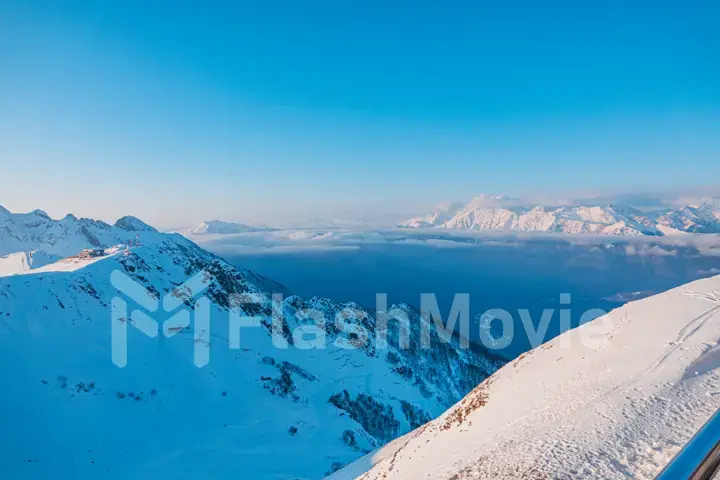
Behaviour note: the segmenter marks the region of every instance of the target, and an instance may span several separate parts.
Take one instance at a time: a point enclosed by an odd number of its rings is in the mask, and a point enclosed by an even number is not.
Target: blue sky
[[[193,223],[205,218],[274,222],[309,215],[373,215],[387,209],[400,212],[424,210],[443,199],[465,199],[482,192],[559,195],[715,186],[720,178],[720,41],[718,32],[719,2],[605,1],[308,2],[46,1],[0,1],[0,203],[15,211],[42,208],[57,216],[69,212],[108,219],[130,212],[163,225]]]

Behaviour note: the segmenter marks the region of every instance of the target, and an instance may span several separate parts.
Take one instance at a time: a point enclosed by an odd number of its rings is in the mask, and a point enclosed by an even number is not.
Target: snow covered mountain
[[[60,220],[51,219],[44,211],[38,210],[25,214],[14,214],[0,207],[0,255],[22,252],[39,251],[64,257],[75,254],[86,248],[96,248],[120,244],[133,239],[142,233],[158,233],[155,229],[132,217],[123,217],[112,226],[104,222],[83,218],[79,219],[70,214]]]
[[[652,212],[647,213],[633,208],[612,205],[598,206],[587,206],[579,205],[552,207],[539,205],[515,206],[504,196],[493,196],[481,195],[462,207],[451,210],[437,211],[425,216],[413,218],[398,225],[407,228],[427,228],[470,229],[487,231],[504,230],[538,231],[574,234],[643,235],[663,235],[683,233],[720,233],[720,199],[715,199],[698,206],[688,206],[675,210]]]
[[[414,228],[440,227],[454,218],[460,212],[466,210],[489,208],[497,207],[510,200],[507,195],[481,194],[471,200],[468,204],[464,204],[457,202],[445,202],[441,203],[430,213],[426,215],[412,218],[400,224],[401,227]]]
[[[251,271],[236,268],[179,235],[161,233],[130,216],[112,225],[71,216],[55,221],[40,211],[15,215],[3,210],[0,220],[0,254],[12,256],[41,251],[53,256],[43,266],[13,270],[14,275],[0,275],[0,375],[3,394],[0,398],[0,477],[5,478],[51,478],[59,471],[74,478],[251,478],[255,480],[318,479],[440,414],[503,364],[479,351],[461,348],[456,338],[442,343],[432,328],[431,350],[419,350],[420,329],[425,320],[409,305],[392,306],[387,313],[391,316],[387,348],[377,345],[374,315],[354,304],[337,304],[322,298],[304,299],[292,295],[282,286]],[[111,314],[123,305],[132,313],[119,317],[127,326],[128,364],[122,369],[111,362]],[[208,328],[187,328],[177,310],[165,311],[170,304],[182,309],[207,308],[210,323]],[[307,348],[305,334],[318,315],[327,320],[322,327],[326,348]],[[161,322],[162,330],[152,339],[137,329],[144,325],[142,312]],[[257,317],[259,324],[241,328],[237,339],[230,329],[231,319]],[[411,349],[399,349],[398,341],[403,324],[411,328]],[[246,303],[266,291],[284,294],[282,300]],[[209,355],[209,364],[202,368],[193,366],[193,351]],[[130,293],[117,291],[113,278],[129,283]],[[285,347],[276,345],[272,330],[276,328]]]
[[[437,226],[441,225],[451,219],[463,206],[461,203],[451,202],[443,202],[436,207],[432,212],[426,215],[412,218],[400,224],[400,226],[411,228],[421,228]]]
[[[677,231],[695,233],[716,233],[720,232],[720,198],[715,198],[698,206],[686,206],[674,211],[668,212],[660,216],[657,220],[658,225],[666,228],[671,232]]]
[[[218,220],[210,220],[202,223],[196,227],[189,229],[188,234],[193,235],[224,235],[245,233],[254,232],[273,231],[270,228],[253,226],[242,224],[226,222]]]
[[[661,294],[636,301],[566,333],[525,354],[496,372],[440,417],[349,466],[329,478],[333,480],[362,479],[417,480],[551,478],[653,478],[720,406],[720,276],[699,280]]]

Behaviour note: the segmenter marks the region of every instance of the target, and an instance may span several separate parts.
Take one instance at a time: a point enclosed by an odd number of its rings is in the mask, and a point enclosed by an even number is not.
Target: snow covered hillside
[[[658,295],[637,301],[555,338],[503,367],[443,415],[329,477],[333,480],[360,479],[431,480],[547,478],[652,479],[720,406],[720,276],[696,281]]]
[[[422,318],[412,307],[401,305],[388,309],[391,316],[406,317],[412,331],[412,349],[398,349],[399,323],[391,320],[387,349],[379,348],[375,340],[374,314],[351,304],[340,305],[319,297],[307,300],[291,295],[284,287],[253,272],[238,269],[181,236],[164,234],[129,216],[112,225],[70,216],[54,221],[41,212],[19,215],[3,211],[0,221],[0,254],[13,255],[39,250],[61,257],[44,265],[0,277],[0,439],[0,478],[52,478],[59,471],[71,478],[250,478],[254,480],[318,479],[437,416],[499,368],[501,362],[474,350],[461,349],[456,339],[442,344],[433,330],[431,350],[418,350]],[[111,362],[111,313],[122,305],[165,323],[154,339],[137,330],[143,317],[135,312],[118,318],[127,326],[127,365],[122,369]],[[166,304],[187,310],[204,305],[199,296],[209,299],[209,328],[184,327],[175,310],[165,313]],[[305,349],[303,329],[316,322],[306,312],[325,317],[326,348]],[[233,337],[228,323],[241,314],[259,317],[259,326],[241,328],[237,348],[230,348]],[[245,303],[263,292],[283,293],[282,302]],[[133,285],[130,297],[117,290],[112,278],[124,278]],[[193,351],[210,355],[209,364],[199,369],[193,363]],[[274,324],[288,348],[278,348],[270,335]],[[370,341],[363,343],[353,328],[368,331]],[[335,318],[340,318],[347,328],[339,328]],[[195,277],[200,283],[185,283]]]
[[[454,204],[444,209],[440,207],[430,214],[410,219],[398,226],[409,228],[431,228],[470,229],[486,231],[503,230],[539,231],[575,234],[646,235],[663,235],[689,233],[720,233],[720,199],[716,198],[697,206],[686,206],[679,209],[648,212],[643,212],[634,208],[611,205],[598,206],[594,205],[550,206],[537,205],[523,206],[514,205],[510,199],[504,196],[490,195],[481,195],[460,208]]]
[[[272,231],[272,229],[265,227],[252,226],[243,224],[233,223],[216,220],[204,221],[196,227],[189,229],[187,233],[190,235],[226,235],[243,233]]]
[[[0,277],[26,272],[32,269],[36,269],[55,262],[63,257],[47,253],[42,251],[35,250],[27,252],[18,252],[0,257]]]

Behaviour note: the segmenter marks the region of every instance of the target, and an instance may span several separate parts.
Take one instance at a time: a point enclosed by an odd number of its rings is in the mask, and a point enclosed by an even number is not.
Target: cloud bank
[[[209,250],[221,255],[280,254],[307,252],[351,251],[378,245],[390,246],[423,247],[434,249],[447,248],[472,248],[487,247],[520,248],[531,250],[535,247],[547,247],[550,243],[562,248],[582,247],[587,249],[622,250],[626,256],[650,257],[665,257],[677,255],[678,250],[698,256],[720,258],[720,235],[710,234],[656,237],[646,236],[568,235],[537,232],[482,232],[455,230],[380,229],[376,230],[352,229],[293,229],[267,232],[255,232],[232,235],[218,235],[190,236],[189,238]]]

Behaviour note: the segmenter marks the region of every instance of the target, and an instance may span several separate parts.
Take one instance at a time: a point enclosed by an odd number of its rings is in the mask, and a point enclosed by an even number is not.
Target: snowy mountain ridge
[[[70,214],[59,220],[51,219],[42,209],[24,214],[12,213],[3,208],[0,214],[0,256],[21,252],[39,251],[63,257],[79,253],[82,249],[108,247],[134,240],[141,234],[148,239],[152,238],[157,239],[163,237],[155,229],[136,218],[128,216],[120,218],[113,226],[101,221],[84,218],[78,218]]]
[[[55,221],[38,211],[27,214],[3,213],[0,219],[0,253],[21,259],[25,252],[46,252],[51,261],[0,277],[0,371],[5,393],[0,400],[0,447],[7,462],[0,464],[0,474],[6,478],[49,478],[60,470],[76,478],[213,478],[239,475],[257,480],[318,479],[440,414],[503,364],[475,349],[462,349],[457,339],[442,343],[433,328],[431,349],[420,350],[418,343],[424,318],[409,305],[390,306],[387,314],[400,320],[390,322],[387,349],[377,346],[375,314],[354,304],[338,304],[323,298],[301,299],[268,278],[231,265],[179,235],[160,233],[133,217],[124,217],[114,225],[70,216]],[[111,363],[111,312],[119,297],[133,309],[145,308],[116,289],[111,280],[116,271],[129,278],[152,303],[169,295],[183,299],[184,309],[197,305],[194,293],[184,282],[203,271],[203,296],[210,300],[210,328],[199,333],[181,326],[173,338],[148,337],[134,327],[135,317],[128,318],[128,363],[123,369]],[[327,348],[300,348],[303,329],[314,323],[307,311],[323,317]],[[239,348],[231,348],[230,318],[252,316],[260,320],[257,326],[241,328]],[[194,348],[207,349],[211,362],[203,368],[195,368],[192,359]],[[410,327],[411,349],[399,349],[400,324]],[[272,334],[277,326],[289,348],[277,348]],[[156,311],[150,314],[159,321],[169,319],[173,312]],[[366,342],[350,334],[354,328],[369,333]],[[271,301],[266,292],[283,294],[278,302]],[[338,347],[345,342],[356,346],[351,349]]]
[[[444,204],[429,214],[407,220],[398,226],[406,228],[428,228],[469,229],[486,231],[505,230],[537,231],[573,234],[644,235],[667,235],[689,233],[720,233],[720,199],[716,198],[697,206],[688,206],[660,211],[644,212],[631,207],[612,205],[573,205],[567,206],[515,205],[513,200],[506,196],[496,195],[480,195],[464,205],[454,204]]]
[[[598,479],[617,478],[652,479],[720,406],[720,276],[697,281],[629,304],[566,333],[525,354],[497,371],[443,415],[336,473],[327,480],[380,480],[417,480],[551,478],[579,478]]]

